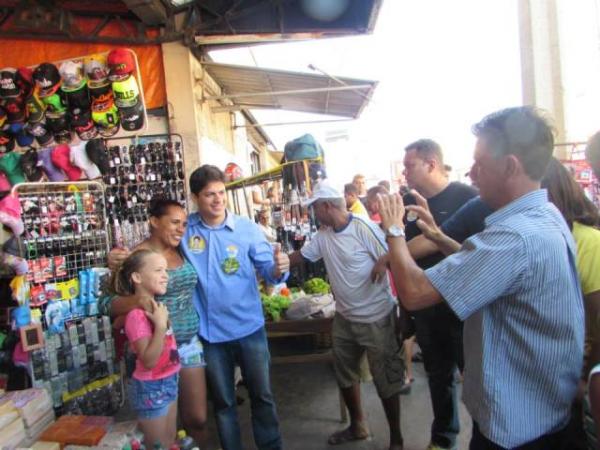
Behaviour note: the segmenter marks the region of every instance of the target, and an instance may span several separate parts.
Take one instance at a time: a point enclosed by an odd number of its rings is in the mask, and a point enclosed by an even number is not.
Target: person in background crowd
[[[390,450],[401,450],[403,443],[400,428],[400,404],[399,395],[404,383],[404,367],[395,330],[396,303],[392,295],[388,277],[377,283],[371,282],[370,275],[373,265],[388,250],[380,228],[365,217],[346,212],[344,197],[324,180],[317,185],[307,205],[312,207],[316,218],[323,226],[303,248],[290,256],[291,265],[300,264],[305,258],[313,263],[323,258],[336,300],[336,310],[332,332],[332,344],[335,374],[351,418],[350,426],[331,435],[328,442],[332,445],[368,438],[369,434],[360,400],[360,363],[365,352],[377,391],[383,405],[390,430]]]
[[[381,225],[381,219],[379,215],[379,196],[389,194],[389,191],[380,184],[370,188],[367,192],[367,208],[371,219],[375,224]],[[405,392],[410,390],[410,386],[414,380],[412,365],[413,350],[415,341],[415,337],[413,333],[410,337],[403,339],[404,353],[404,359],[406,368],[405,385]],[[381,277],[385,276],[385,272],[389,274],[387,267],[389,260],[386,255],[373,267],[372,277],[375,282]],[[399,328],[407,328],[407,317],[402,317],[408,313],[401,310]],[[395,299],[397,297],[397,293],[390,275],[390,285]],[[399,334],[403,334],[406,330],[399,329]]]
[[[440,303],[413,313],[416,338],[422,352],[424,364],[428,379],[434,416],[429,449],[453,449],[456,445],[456,440],[459,430],[458,402],[455,377],[458,370],[462,371],[464,365],[462,347],[462,323],[445,303]],[[429,139],[421,139],[410,144],[405,148],[404,173],[408,186],[426,198],[436,223],[441,224],[471,198],[478,194],[474,188],[461,183],[448,181],[441,148],[436,142]],[[420,259],[416,262],[423,270],[432,267],[445,257],[439,252]],[[407,215],[406,236],[407,242],[418,236],[421,232],[415,221]],[[415,199],[409,194],[404,197],[407,204],[415,204]]]
[[[597,180],[600,180],[600,131],[592,136],[589,140],[586,147],[585,152],[586,159],[592,168]]]
[[[349,183],[344,186],[344,196],[346,204],[347,210],[354,214],[357,215],[369,216],[367,210],[363,204],[359,199],[358,190],[353,183]]]
[[[274,450],[282,448],[278,418],[270,384],[270,357],[256,275],[256,270],[267,283],[277,284],[286,280],[289,267],[289,257],[281,252],[278,245],[274,250],[257,225],[246,218],[234,215],[226,209],[226,195],[223,172],[215,166],[203,165],[190,175],[190,190],[198,211],[190,215],[182,244],[185,255],[194,266],[199,277],[198,286],[194,293],[193,300],[200,317],[199,335],[204,346],[208,378],[222,449],[227,450],[239,450],[243,448],[236,401],[234,379],[234,366],[239,365],[250,397],[254,440],[257,448]],[[198,237],[203,244],[200,248],[190,245]]]
[[[391,186],[389,181],[387,180],[381,180],[378,184],[378,186],[380,186],[384,187],[387,191],[388,193],[391,192]]]
[[[187,433],[201,445],[206,441],[206,429],[207,409],[204,352],[198,337],[199,317],[191,300],[198,281],[198,276],[193,266],[182,254],[180,244],[187,225],[187,215],[182,205],[175,201],[164,199],[156,199],[151,202],[149,209],[150,236],[136,247],[133,251],[142,249],[158,251],[167,261],[169,279],[166,294],[156,296],[156,300],[167,307],[181,358],[182,367],[179,378],[179,415],[182,424]],[[99,301],[99,307],[102,312],[115,318],[124,317],[131,311],[138,308],[153,312],[152,304],[144,297],[116,297],[104,296]],[[115,271],[130,252],[124,249],[113,249],[109,255],[109,267]],[[114,326],[118,327],[120,320],[116,319]]]
[[[556,159],[552,158],[541,184],[542,188],[547,189],[549,200],[556,205],[571,229],[577,248],[577,267],[583,293],[585,316],[585,340],[584,367],[582,379],[586,380],[593,369],[593,373],[590,379],[590,388],[593,410],[600,411],[600,401],[598,385],[600,381],[600,232],[600,215],[594,204],[588,199],[580,186],[565,167]],[[568,447],[572,449],[585,448],[582,418],[582,395],[574,402],[573,415],[568,432]],[[588,438],[589,442],[597,442],[597,435]],[[593,423],[590,416],[588,423]]]
[[[366,182],[365,176],[361,174],[356,174],[353,178],[352,182],[356,187],[358,191],[358,197],[361,202],[365,207],[366,199],[366,195],[367,191]]]
[[[266,195],[265,197],[265,192],[267,189],[268,182],[265,181],[259,185],[254,185],[251,190],[252,194],[252,201],[254,212],[254,220],[258,220],[258,217],[261,209],[265,208],[269,208],[271,204],[271,199]]]
[[[270,216],[271,218],[270,209],[264,208],[260,210],[258,217],[258,225],[262,232],[266,238],[270,243],[274,243],[277,241],[277,237],[275,229],[270,225]]]
[[[568,227],[560,213],[547,199],[546,191],[540,189],[540,183],[552,154],[554,141],[551,128],[533,107],[518,107],[502,110],[487,116],[472,128],[476,137],[475,160],[471,173],[480,189],[481,199],[495,211],[485,219],[486,229],[466,240],[461,250],[426,271],[419,268],[411,258],[404,237],[404,205],[400,196],[381,197],[380,211],[390,246],[391,267],[402,304],[410,311],[445,302],[465,323],[464,345],[466,357],[464,401],[474,421],[470,450],[511,448],[550,450],[562,448],[564,429],[569,419],[571,404],[576,393],[583,361],[583,304],[576,266],[575,245]]]

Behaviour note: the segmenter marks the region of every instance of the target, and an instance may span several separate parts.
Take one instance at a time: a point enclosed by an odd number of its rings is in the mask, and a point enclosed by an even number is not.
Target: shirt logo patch
[[[236,245],[230,245],[226,247],[227,258],[222,262],[222,268],[223,272],[229,275],[236,273],[240,267],[240,263],[237,258],[239,251]]]
[[[201,253],[205,251],[206,245],[205,241],[203,237],[199,235],[194,235],[189,238],[188,245],[188,247],[192,253]]]

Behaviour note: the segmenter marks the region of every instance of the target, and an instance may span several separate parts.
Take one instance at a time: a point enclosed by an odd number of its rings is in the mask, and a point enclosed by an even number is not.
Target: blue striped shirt
[[[569,229],[560,213],[548,200],[546,190],[536,190],[525,195],[487,217],[484,231],[466,240],[460,251],[425,272],[427,277],[460,319],[465,321],[464,331],[465,371],[463,399],[471,415],[487,438],[499,445],[509,448],[521,445],[547,433],[558,431],[567,424],[581,371],[583,356],[584,321],[582,296],[575,265],[575,245]]]

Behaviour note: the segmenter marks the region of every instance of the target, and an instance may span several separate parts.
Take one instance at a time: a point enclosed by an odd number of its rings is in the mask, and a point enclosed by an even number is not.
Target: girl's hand
[[[145,311],[146,316],[153,322],[155,328],[163,331],[167,330],[168,326],[168,320],[169,314],[167,309],[165,305],[161,303],[158,303],[154,300],[152,300],[153,310],[152,312]]]

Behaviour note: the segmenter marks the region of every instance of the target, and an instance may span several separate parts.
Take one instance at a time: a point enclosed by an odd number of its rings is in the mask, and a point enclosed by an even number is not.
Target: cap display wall
[[[68,144],[75,140],[88,140],[97,137],[114,137],[121,129],[125,133],[138,133],[144,129],[147,119],[138,61],[134,51],[126,48],[115,48],[110,51],[56,62],[42,62],[36,66],[16,68],[7,67],[0,70],[0,128],[9,135],[3,137],[4,144],[0,141],[0,151],[8,151],[12,145],[10,134],[22,148],[31,145],[35,139],[37,146],[44,147],[54,144]]]

